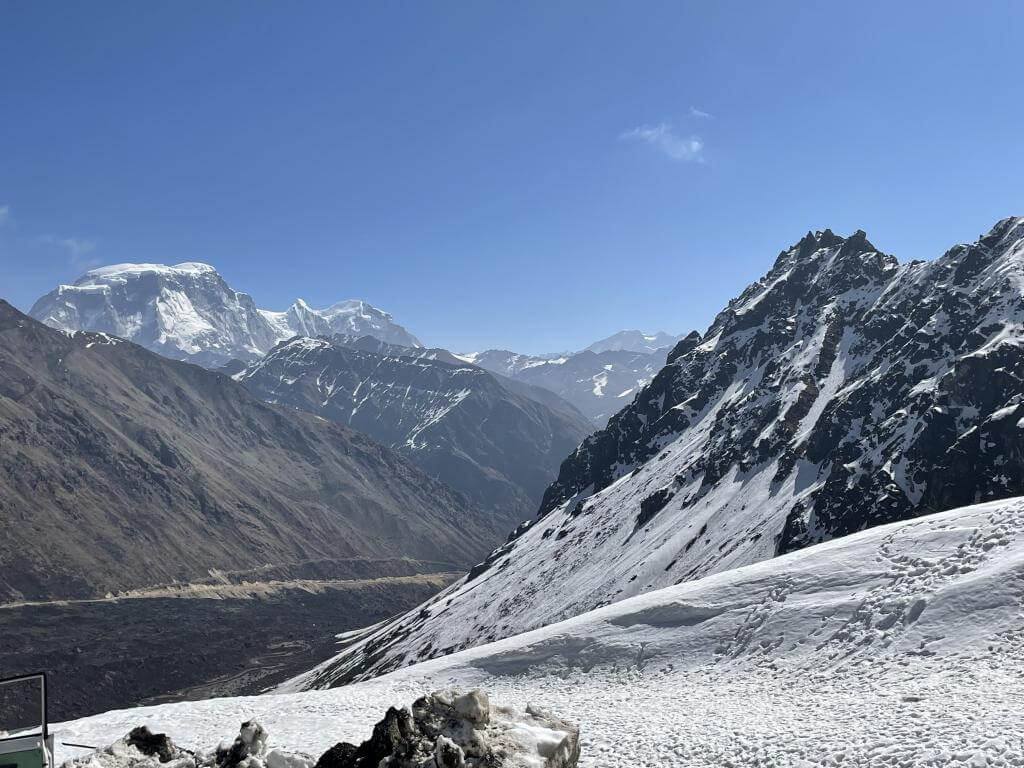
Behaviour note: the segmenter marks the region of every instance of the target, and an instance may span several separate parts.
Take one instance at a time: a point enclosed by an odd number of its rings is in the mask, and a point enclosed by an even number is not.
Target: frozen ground
[[[372,681],[326,691],[214,700],[112,712],[58,726],[58,740],[105,745],[140,723],[167,732],[182,745],[210,745],[235,734],[241,721],[254,717],[268,727],[271,745],[318,755],[337,740],[361,741],[388,704],[406,704],[425,691],[450,685],[486,687],[495,703],[540,705],[582,724],[584,766],[831,766],[1024,765],[1024,500],[965,508],[872,530],[766,562],[638,596],[538,630],[411,667]]]

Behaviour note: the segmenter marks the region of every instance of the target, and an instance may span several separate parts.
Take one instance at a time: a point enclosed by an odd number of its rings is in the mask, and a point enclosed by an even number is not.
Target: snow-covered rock
[[[327,690],[170,704],[111,712],[56,726],[60,742],[100,744],[142,722],[184,744],[212,744],[244,718],[257,718],[270,732],[269,748],[320,753],[340,739],[357,743],[368,737],[383,708],[402,705],[434,689],[485,687],[491,699],[519,709],[535,701],[582,726],[580,765],[586,768],[671,765],[788,768],[795,766],[1024,766],[1020,716],[1024,698],[1024,498],[963,508],[878,527],[760,563],[649,592],[530,632],[407,667],[379,678]],[[327,667],[291,685],[329,684]],[[444,621],[448,594],[424,609]]]
[[[809,235],[779,256],[772,270],[727,306],[696,345],[682,351],[601,431],[590,437],[562,464],[558,480],[548,489],[538,517],[515,530],[506,543],[438,598],[385,626],[323,670],[315,685],[358,679],[552,623],[631,596],[752,563],[869,527],[969,503],[1024,494],[1024,445],[1018,425],[1024,417],[1024,219],[1006,219],[976,244],[957,246],[936,261],[902,264],[874,249],[862,232],[845,239],[827,231]]]
[[[308,755],[275,750],[267,755],[266,744],[268,733],[258,722],[251,720],[242,723],[238,735],[233,742],[224,741],[214,747],[191,750],[177,745],[164,733],[154,733],[145,725],[135,727],[123,737],[106,747],[100,748],[88,754],[71,758],[62,763],[62,768],[313,768],[313,761]]]
[[[575,768],[579,757],[579,728],[556,717],[528,707],[524,713],[509,707],[492,707],[485,692],[477,689],[462,693],[455,691],[436,691],[415,701],[410,708],[389,708],[384,718],[375,725],[371,737],[358,746],[344,741],[334,745],[317,762],[316,768],[484,768]]]
[[[278,342],[300,334],[341,333],[356,336],[370,335],[391,343],[419,346],[418,340],[393,321],[390,315],[361,301],[344,301],[322,310],[313,309],[300,299],[286,313],[259,309],[249,295],[233,290],[211,265],[189,262],[171,266],[159,264],[117,264],[90,270],[72,285],[62,285],[39,299],[28,314],[53,327],[67,331],[84,330],[102,332],[128,339],[165,356],[192,361],[212,368],[234,359],[251,360],[263,355]]]

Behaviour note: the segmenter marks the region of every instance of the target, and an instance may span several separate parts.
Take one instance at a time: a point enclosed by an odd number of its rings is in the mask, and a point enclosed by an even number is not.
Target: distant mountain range
[[[279,578],[358,578],[465,569],[479,560],[503,534],[508,521],[482,510],[393,451],[354,430],[291,408],[269,405],[223,374],[168,359],[106,333],[64,332],[47,327],[0,300],[0,563],[0,602],[98,596],[110,592],[211,578],[211,570],[257,580]]]
[[[372,335],[385,341],[413,348],[422,344],[385,312],[359,300],[344,301],[322,310],[313,309],[300,299],[283,313],[258,308],[250,295],[233,290],[212,266],[189,261],[175,266],[155,264],[119,264],[91,270],[70,285],[62,285],[39,299],[28,312],[32,317],[58,329],[103,332],[126,339],[166,356],[216,368],[234,359],[249,361],[264,355],[278,342],[299,335],[343,334],[355,337]]]
[[[676,336],[660,331],[650,334],[638,330],[622,330],[587,347],[585,351],[599,353],[613,351],[622,351],[642,353],[651,353],[675,346],[684,337],[680,335]]]
[[[432,475],[465,494],[508,529],[535,513],[545,489],[557,472],[560,462],[592,431],[589,422],[570,405],[548,391],[509,380],[459,360],[446,351],[402,347],[367,337],[353,341],[343,336],[309,338],[297,337],[277,345],[264,357],[233,376],[265,401],[301,409],[359,430],[403,454]]]
[[[415,354],[455,364],[470,363],[531,387],[542,387],[570,403],[590,421],[590,427],[601,427],[644,386],[665,363],[665,354],[682,338],[662,332],[651,333],[625,329],[574,354],[530,356],[498,349],[458,357],[443,349],[426,350],[418,339],[386,313],[360,300],[343,301],[325,309],[313,309],[300,299],[284,312],[259,309],[249,295],[232,289],[213,267],[193,261],[171,266],[159,264],[121,264],[92,269],[71,285],[62,285],[39,299],[28,312],[32,317],[58,329],[102,332],[133,341],[159,354],[235,374],[270,351],[276,344],[298,336],[340,339],[350,345],[369,338],[403,350],[401,357],[409,357],[409,350],[423,350]]]
[[[826,230],[809,234],[779,255],[770,271],[727,304],[704,334],[681,339],[654,380],[564,461],[534,520],[518,528],[463,580],[423,606],[357,639],[332,663],[319,669],[317,686],[361,679],[433,657],[531,630],[628,597],[754,563],[871,527],[963,505],[1024,495],[1024,217],[1002,220],[975,243],[955,246],[936,260],[902,263],[876,249],[862,231],[845,238]],[[976,531],[971,541],[983,548],[984,532]]]
[[[608,350],[596,352],[589,349],[576,353],[546,356],[528,356],[505,350],[492,350],[459,356],[463,360],[524,383],[550,390],[573,405],[589,419],[594,428],[603,427],[611,416],[629,403],[665,364],[666,356],[671,346],[650,352],[639,352],[627,350]]]

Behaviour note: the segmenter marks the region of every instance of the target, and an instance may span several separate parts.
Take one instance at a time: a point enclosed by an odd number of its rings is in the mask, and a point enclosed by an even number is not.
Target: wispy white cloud
[[[0,206],[0,227],[4,226],[8,223],[10,216],[10,205]]]
[[[666,122],[656,125],[642,125],[624,132],[619,136],[619,140],[640,141],[650,144],[675,161],[688,162],[702,162],[704,144],[698,136],[678,136]]]
[[[689,112],[690,116],[695,118],[702,119],[709,119],[713,118],[713,115],[703,110],[691,105],[689,108]]]
[[[70,267],[80,271],[90,269],[99,265],[100,260],[96,258],[85,258],[91,253],[96,250],[97,244],[94,240],[72,237],[64,237],[49,234],[40,236],[36,239],[41,243],[58,247],[62,249],[67,253]]]

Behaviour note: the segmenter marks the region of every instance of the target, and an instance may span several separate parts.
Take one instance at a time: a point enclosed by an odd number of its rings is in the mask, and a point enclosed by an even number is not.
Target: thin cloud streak
[[[665,123],[661,123],[653,126],[647,125],[638,126],[621,134],[618,139],[628,141],[640,141],[651,145],[670,158],[679,162],[703,162],[703,140],[696,136],[683,137],[676,135],[671,126]]]
[[[69,266],[79,272],[87,270],[99,265],[100,260],[95,258],[89,259],[84,258],[96,249],[97,245],[95,241],[91,240],[73,237],[62,237],[48,234],[39,236],[37,240],[41,243],[61,248],[67,252]]]
[[[689,106],[689,112],[690,116],[695,118],[702,119],[712,119],[713,115],[705,111],[693,106]]]

